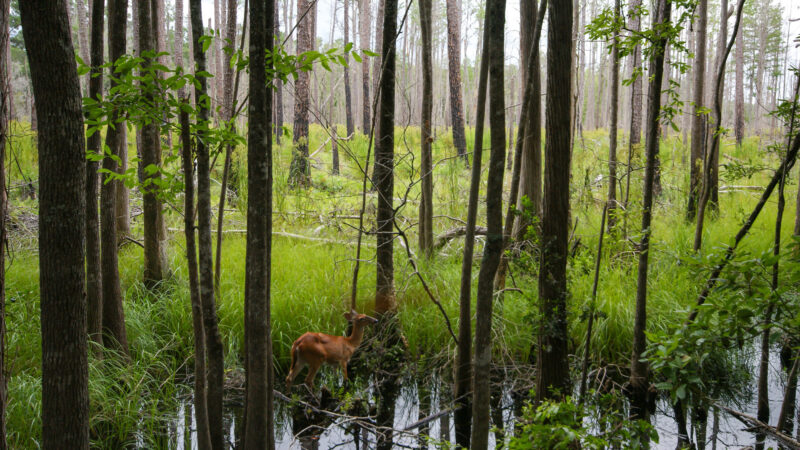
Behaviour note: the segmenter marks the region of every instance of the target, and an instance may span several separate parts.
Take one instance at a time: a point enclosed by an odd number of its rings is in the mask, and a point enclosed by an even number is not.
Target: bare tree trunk
[[[272,366],[270,281],[272,214],[272,91],[268,85],[269,80],[264,70],[249,71],[248,179],[247,234],[245,305],[246,351],[245,448],[274,449],[273,385],[274,381]],[[268,67],[265,53],[273,49],[274,0],[254,0],[250,12],[251,25],[250,38],[250,61],[256,67]]]
[[[711,164],[710,191],[709,204],[707,205],[712,211],[717,212],[719,208],[719,144],[715,149],[713,144],[708,146],[711,150],[710,155],[712,159]],[[726,46],[726,42],[728,38],[727,26],[728,16],[728,0],[720,0],[720,30],[718,38],[716,65],[718,67],[723,66],[724,71],[725,62],[722,58],[724,53],[727,61]],[[722,128],[722,108],[720,105],[720,112],[718,117],[712,117],[714,127]],[[719,81],[719,86],[720,96],[724,96],[725,88],[725,75]],[[713,135],[706,138],[714,140]],[[720,102],[724,101],[721,97]]]
[[[299,71],[295,83],[295,98],[293,140],[294,149],[289,176],[290,185],[304,187],[310,185],[310,167],[308,161],[309,152],[308,148],[309,128],[309,72]],[[297,6],[298,14],[300,18],[297,27],[297,56],[311,50],[311,38],[310,34],[311,12],[316,2],[312,5],[308,0],[297,0]]]
[[[348,138],[352,136],[354,132],[354,126],[352,105],[349,64],[349,53],[345,53],[344,78],[345,110],[345,115],[347,135]],[[349,13],[349,8],[350,0],[343,0],[344,4],[344,11],[343,15],[344,27],[344,41],[345,47],[352,42],[349,39],[349,24],[350,20]]]
[[[475,135],[465,240],[460,286],[459,309],[459,326],[458,349],[456,358],[454,396],[458,400],[454,414],[456,444],[469,449],[471,431],[472,398],[469,392],[472,387],[471,346],[471,297],[473,253],[481,173],[481,162],[485,113],[486,91],[488,76],[488,28],[484,27],[478,87]]]
[[[79,50],[80,58],[83,60],[84,64],[91,65],[90,57],[90,48],[88,40],[89,26],[87,22],[86,0],[75,0],[78,29]],[[87,73],[82,81],[83,87],[82,94],[85,96],[91,96],[90,89],[91,73]],[[94,0],[87,0],[91,3]],[[95,33],[92,29],[91,34]]]
[[[383,56],[381,52],[377,56],[373,58],[372,79],[372,91],[375,97],[371,100],[375,108],[379,108],[380,97],[380,89],[379,85],[382,60]],[[385,4],[385,0],[378,0],[378,7],[375,19],[375,28],[374,33],[375,37],[374,44],[376,48],[383,42],[383,23]],[[374,133],[376,136],[380,134],[380,119],[376,120]],[[372,114],[377,114],[380,112],[376,109]]]
[[[363,111],[362,120],[362,130],[365,135],[369,134],[371,130],[371,113],[370,94],[369,71],[369,63],[368,59],[365,55],[362,61],[362,107]],[[359,0],[359,21],[360,47],[363,49],[369,49],[370,25],[370,0]],[[298,10],[301,0],[298,0]]]
[[[617,43],[619,36],[618,31],[615,31],[612,39],[610,84],[611,84],[610,94],[611,98],[609,136],[609,158],[608,203],[608,232],[613,234],[617,221],[616,213],[617,207],[617,145],[618,115],[619,91],[619,51]],[[615,0],[614,7],[614,14],[618,21],[621,13],[620,0]]]
[[[273,79],[276,87],[274,100],[274,113],[273,134],[275,137],[277,145],[280,145],[283,132],[284,115],[283,102],[283,82],[277,79]],[[274,40],[273,47],[282,45],[282,35],[280,29],[280,17],[278,5],[279,2],[273,0],[274,5],[274,9],[273,13],[274,17],[274,28],[273,32],[274,36]]]
[[[89,413],[86,302],[84,295],[85,184],[86,180],[85,143],[80,88],[65,1],[26,0],[19,3],[22,26],[38,118],[39,175],[40,181],[39,216],[39,253],[42,348],[42,415],[41,446],[48,449],[89,449]]]
[[[489,383],[492,348],[491,330],[494,277],[500,262],[503,244],[502,215],[502,198],[505,149],[504,47],[505,0],[488,0],[486,10],[486,42],[489,76],[489,118],[491,134],[491,147],[489,169],[487,177],[487,238],[478,278],[478,287],[476,297],[476,319],[473,388],[473,424],[471,438],[471,449],[484,450],[488,448],[490,417],[489,405],[491,396]]]
[[[447,32],[447,43],[449,74],[450,108],[453,131],[453,142],[458,154],[467,162],[466,151],[466,141],[464,127],[463,101],[462,92],[460,54],[460,27],[461,9],[459,4],[459,0],[446,0]]]
[[[695,220],[702,174],[702,165],[706,140],[705,135],[706,118],[703,112],[705,95],[704,90],[706,57],[707,19],[708,0],[698,0],[696,31],[697,35],[696,39],[693,87],[693,115],[691,137],[690,166],[690,178],[689,195],[687,209],[687,220]]]
[[[378,315],[393,314],[396,309],[394,286],[394,266],[393,262],[394,222],[393,196],[394,192],[394,119],[395,101],[396,37],[397,0],[387,0],[383,25],[384,38],[382,42],[382,53],[384,60],[384,67],[380,77],[379,125],[375,148],[375,160],[373,172],[373,180],[378,194],[377,207],[376,293],[375,302],[375,310]]]
[[[743,28],[740,28],[736,36],[736,74],[735,109],[735,134],[737,146],[741,147],[744,136],[744,49]]]
[[[422,66],[423,84],[421,122],[421,195],[419,213],[419,248],[428,257],[432,257],[433,243],[433,231],[432,227],[433,213],[432,145],[432,131],[431,127],[433,102],[433,95],[432,34],[432,0],[420,0],[419,4],[420,20],[422,39]]]
[[[86,269],[87,329],[90,339],[97,344],[93,349],[101,351],[103,342],[102,335],[102,316],[103,296],[100,239],[98,200],[100,189],[98,174],[99,161],[94,158],[87,158],[86,163]],[[103,0],[96,0],[93,5],[91,41],[91,61],[86,61],[91,67],[89,82],[89,97],[100,101],[102,97],[103,36],[104,4]],[[100,133],[95,133],[87,139],[87,151],[102,156],[102,139]],[[79,6],[79,16],[85,13]],[[78,0],[78,4],[82,5],[82,0]]]
[[[643,95],[642,82],[642,75],[635,78],[631,85],[632,93],[632,106],[631,113],[630,134],[629,139],[631,151],[641,142],[642,114],[642,99]],[[633,32],[638,32],[641,28],[641,17],[636,11],[642,6],[642,0],[632,0],[629,9],[631,13],[629,26]],[[642,66],[641,45],[636,45],[632,54],[633,59],[632,70],[637,71]]]
[[[184,170],[185,186],[184,226],[186,246],[191,309],[192,313],[195,358],[194,359],[194,393],[193,398],[198,448],[205,450],[212,448],[211,444],[207,406],[207,379],[205,355],[206,351],[202,304],[200,299],[195,235],[194,186],[193,157],[188,112],[182,111],[180,116],[181,126],[182,161]]]
[[[207,394],[207,406],[210,438],[213,449],[223,449],[224,441],[222,408],[224,372],[223,348],[218,328],[213,283],[211,220],[209,151],[201,134],[196,145],[198,180],[199,281],[199,290],[202,306],[208,365],[207,378],[208,387]],[[190,0],[190,14],[192,25],[192,46],[197,72],[206,70],[205,54],[202,49],[201,38],[203,34],[201,0]],[[194,96],[198,99],[207,94],[206,78],[201,77]],[[198,121],[201,125],[209,123],[208,110],[199,104]]]
[[[8,200],[6,186],[5,165],[6,147],[8,140],[9,122],[11,118],[11,107],[12,103],[10,69],[11,63],[9,47],[10,41],[10,0],[0,0],[0,53],[0,96],[0,249],[6,248],[7,240],[5,217],[8,209]],[[7,450],[6,431],[6,415],[8,395],[6,360],[6,338],[5,251],[1,250],[0,255],[0,450]]]
[[[541,249],[539,283],[540,313],[543,321],[549,324],[539,336],[537,367],[538,376],[536,390],[537,401],[555,397],[554,388],[565,396],[569,391],[569,382],[567,352],[566,300],[568,295],[566,277],[567,247],[569,222],[569,184],[571,160],[571,140],[570,119],[571,107],[570,90],[572,75],[569,71],[572,55],[572,4],[568,2],[553,2],[549,10],[547,68],[545,171],[541,233]]]

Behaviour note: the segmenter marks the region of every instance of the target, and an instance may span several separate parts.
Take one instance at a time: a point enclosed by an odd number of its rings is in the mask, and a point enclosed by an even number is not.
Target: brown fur
[[[286,378],[287,390],[290,390],[293,381],[306,364],[309,368],[308,373],[305,379],[305,384],[312,389],[315,376],[322,364],[339,365],[343,373],[344,380],[348,380],[347,364],[355,351],[362,341],[364,327],[376,323],[377,319],[352,311],[344,316],[353,324],[353,328],[350,336],[334,336],[326,334],[313,332],[306,332],[293,343],[291,350],[291,364],[289,373]]]

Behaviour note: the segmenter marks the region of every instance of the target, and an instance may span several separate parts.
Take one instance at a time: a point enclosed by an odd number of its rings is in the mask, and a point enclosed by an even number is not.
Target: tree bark
[[[308,160],[309,152],[308,148],[309,130],[309,97],[310,81],[308,72],[299,71],[295,83],[295,97],[293,139],[293,154],[289,176],[290,185],[304,187],[310,185],[310,168]],[[310,29],[312,4],[307,0],[297,0],[297,7],[299,21],[297,27],[297,45],[296,54],[298,55],[311,50],[311,42]]]
[[[629,145],[631,152],[641,141],[642,115],[642,99],[643,95],[642,82],[643,75],[634,76],[634,80],[631,85],[632,94],[631,103],[631,115]],[[629,26],[633,32],[638,32],[641,28],[641,16],[637,11],[642,5],[642,0],[632,0],[629,9],[631,14]],[[632,57],[632,70],[635,72],[642,69],[642,64],[641,45],[637,44],[633,50]]]
[[[646,163],[643,190],[643,207],[641,227],[642,238],[639,246],[636,301],[633,336],[633,348],[631,363],[630,385],[628,395],[630,399],[630,419],[649,421],[649,367],[647,362],[641,359],[646,347],[647,290],[650,236],[652,232],[651,225],[657,155],[659,148],[659,116],[661,105],[661,90],[664,71],[664,60],[669,38],[659,29],[670,22],[671,8],[671,0],[659,0],[654,17],[655,40],[650,58],[648,100],[646,128]]]
[[[572,75],[569,71],[572,53],[571,38],[573,5],[569,2],[553,2],[549,10],[547,68],[545,172],[542,217],[539,285],[540,313],[543,321],[547,323],[539,337],[537,365],[538,378],[536,389],[537,401],[570,393],[567,354],[567,339],[566,306],[567,294],[566,271],[569,218],[569,184],[571,160],[571,142],[570,121],[571,104],[570,91]]]
[[[39,254],[42,349],[42,448],[89,449],[89,413],[86,302],[84,295],[85,184],[86,180],[85,143],[80,88],[65,1],[27,0],[19,3],[23,33],[37,111],[40,192],[39,203]]]
[[[711,172],[709,181],[710,189],[709,206],[712,211],[717,212],[719,207],[719,143],[715,149],[713,142],[707,147],[711,150],[709,154],[711,158]],[[728,0],[720,0],[720,29],[718,37],[716,65],[719,71],[720,66],[724,69],[727,60],[726,45],[728,37],[727,26],[728,16]],[[714,110],[712,110],[712,121],[715,128],[722,129],[722,109],[720,106],[720,111],[718,116],[714,116]],[[724,96],[725,88],[725,78],[724,75],[719,80],[719,85],[717,88],[720,92],[719,96]],[[716,138],[712,135],[706,138],[713,141]],[[724,101],[721,97],[720,102]]]
[[[701,183],[702,165],[706,140],[705,136],[706,116],[700,111],[704,108],[704,92],[706,56],[707,19],[708,0],[699,0],[697,8],[697,29],[694,65],[693,94],[693,114],[691,136],[690,165],[690,178],[689,195],[687,209],[687,219],[693,221],[696,216],[697,205]]]
[[[166,254],[161,242],[160,231],[163,221],[161,210],[161,203],[157,196],[157,181],[160,177],[161,150],[158,126],[154,121],[141,126],[141,154],[142,166],[145,172],[143,176],[143,197],[144,251],[145,257],[144,280],[146,286],[152,288],[166,277]],[[155,50],[154,34],[152,24],[151,1],[145,0],[139,0],[138,18],[139,22],[139,48],[142,53]],[[144,58],[143,67],[152,63],[148,58]],[[149,101],[156,101],[151,94],[146,94]],[[142,88],[147,80],[141,80]]]
[[[505,151],[504,50],[505,0],[489,0],[487,3],[485,25],[486,29],[486,43],[489,77],[489,119],[491,134],[491,148],[487,182],[486,212],[487,216],[487,238],[478,278],[478,287],[476,297],[476,318],[473,387],[473,424],[471,438],[471,449],[487,450],[490,424],[490,383],[491,349],[492,345],[491,334],[492,310],[494,278],[500,261],[503,243],[502,214],[502,199]]]
[[[352,113],[352,108],[351,85],[349,63],[349,53],[345,53],[344,78],[345,111],[345,113],[347,136],[348,138],[354,134],[354,123]],[[350,0],[343,0],[344,6],[343,20],[344,34],[344,41],[345,47],[351,42],[349,36],[349,24],[350,20],[349,15],[349,8]]]
[[[393,263],[394,221],[393,196],[394,192],[394,129],[395,87],[397,11],[397,0],[386,0],[384,13],[382,53],[384,60],[383,69],[380,79],[379,123],[375,149],[375,160],[373,172],[373,180],[378,194],[377,207],[376,291],[375,310],[377,315],[392,314],[396,309],[394,286],[394,267]]]
[[[275,119],[273,125],[274,129],[273,133],[277,144],[280,145],[283,132],[284,115],[283,102],[283,82],[278,79],[273,79],[276,87],[274,100],[274,115]],[[278,5],[279,1],[273,1],[274,5],[274,42],[273,47],[282,47],[282,39],[280,29],[280,17]]]
[[[196,146],[198,181],[199,280],[199,290],[202,306],[207,356],[207,404],[210,438],[213,449],[222,449],[224,444],[222,399],[223,399],[224,364],[222,343],[218,328],[213,283],[210,186],[210,177],[209,150],[201,133]],[[205,54],[202,49],[201,38],[203,34],[201,0],[190,0],[190,13],[192,25],[192,46],[197,72],[206,70]],[[207,94],[206,78],[200,76],[195,91],[195,98],[198,99]],[[208,124],[208,108],[198,103],[198,122]]]
[[[371,128],[371,112],[370,93],[369,70],[369,61],[365,54],[362,60],[362,130],[365,135],[369,135]],[[363,49],[369,49],[370,45],[370,10],[370,0],[359,0],[359,21],[360,47]],[[304,0],[297,0],[299,5]]]
[[[272,213],[272,91],[268,85],[269,81],[266,70],[250,70],[249,74],[248,135],[248,185],[245,302],[246,353],[245,448],[274,449],[273,385],[271,333],[270,280]],[[253,67],[271,67],[266,60],[266,52],[271,52],[273,46],[274,0],[254,0],[250,9],[250,61]]]
[[[78,29],[79,53],[84,64],[91,65],[90,46],[88,38],[89,28],[87,20],[86,0],[75,0]],[[91,73],[87,73],[84,78],[83,83],[83,89],[82,94],[86,96],[91,96],[90,89]],[[89,13],[93,22],[93,11]],[[95,4],[91,3],[90,10]],[[94,34],[93,27],[91,33]],[[88,278],[87,280],[87,288],[88,286]],[[94,27],[94,22],[91,26]],[[95,0],[88,0],[91,2]]]
[[[468,161],[466,154],[466,142],[465,138],[463,104],[461,76],[460,51],[460,26],[461,10],[457,0],[446,0],[447,32],[447,44],[449,84],[449,96],[454,145],[458,155]]]
[[[8,208],[8,201],[6,188],[5,159],[12,105],[10,69],[11,63],[9,47],[10,41],[10,0],[0,0],[0,249],[5,249],[7,244],[7,239],[5,219]],[[6,361],[6,337],[5,250],[0,250],[0,450],[7,450],[6,433],[6,414],[8,394]]]
[[[619,32],[615,30],[612,40],[610,85],[611,83],[610,96],[610,103],[609,150],[609,160],[608,165],[609,169],[608,192],[607,198],[608,232],[613,234],[617,221],[617,150],[618,113],[619,95],[619,51],[617,43],[619,36]],[[620,0],[615,0],[614,7],[614,14],[618,21],[621,14]]]
[[[433,82],[432,43],[432,0],[420,0],[419,4],[421,35],[422,33],[422,70],[423,84],[421,122],[421,195],[419,213],[419,248],[430,259],[433,249],[433,211],[432,134]]]
[[[98,174],[99,160],[86,158],[86,286],[87,308],[87,329],[90,339],[97,344],[94,349],[98,350],[102,348],[102,284],[98,200],[100,189]],[[103,34],[104,4],[103,0],[93,0],[92,16],[91,49],[90,61],[85,62],[91,65],[89,84],[89,97],[99,101],[102,97]],[[96,132],[87,139],[87,151],[97,155],[102,155],[102,138],[100,133]],[[79,7],[79,15],[85,13]],[[82,0],[78,0],[79,4],[83,4]]]
[[[736,36],[736,71],[735,75],[736,79],[735,104],[735,135],[737,146],[741,147],[744,136],[744,50],[743,27],[741,27]]]

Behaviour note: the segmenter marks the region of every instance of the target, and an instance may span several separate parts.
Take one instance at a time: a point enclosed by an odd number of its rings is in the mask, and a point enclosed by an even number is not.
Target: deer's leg
[[[345,360],[341,360],[343,361],[340,361],[340,365],[343,375],[343,379],[345,382],[348,381],[347,363],[349,363]]]
[[[303,368],[305,363],[295,360],[291,368],[289,373],[286,378],[286,383],[287,391],[291,389],[292,382]]]
[[[314,379],[322,363],[315,363],[309,362],[308,364],[309,370],[307,375],[305,379],[305,383],[313,392],[314,384]]]

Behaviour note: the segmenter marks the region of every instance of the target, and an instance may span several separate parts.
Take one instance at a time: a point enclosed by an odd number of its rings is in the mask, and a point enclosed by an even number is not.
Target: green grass
[[[290,344],[308,329],[341,335],[347,326],[341,314],[348,309],[353,263],[355,256],[353,220],[360,206],[361,174],[352,154],[363,163],[367,150],[367,139],[361,134],[340,146],[342,175],[330,175],[330,143],[314,157],[310,190],[290,190],[286,181],[292,150],[289,137],[275,150],[274,230],[330,240],[334,243],[276,236],[273,243],[272,271],[272,334],[277,371],[285,372]],[[182,232],[173,232],[169,253],[173,277],[152,293],[141,285],[142,249],[128,244],[120,254],[120,270],[125,296],[125,315],[133,362],[129,367],[112,358],[90,361],[91,416],[97,445],[110,446],[138,437],[147,440],[162,434],[182,395],[181,380],[192,371],[192,326]],[[706,275],[689,263],[694,226],[684,220],[687,150],[677,137],[667,137],[661,147],[663,193],[655,210],[649,284],[648,331],[663,330],[682,321]],[[11,447],[34,448],[39,435],[41,345],[38,316],[38,260],[34,247],[12,232],[12,248],[16,249],[7,271],[9,404],[8,427]],[[607,173],[607,132],[592,130],[576,141],[572,174],[572,219],[578,223],[574,236],[581,244],[569,262],[569,303],[571,350],[580,355],[586,325],[579,317],[589,302],[597,237],[606,184],[593,181]],[[598,308],[606,315],[595,324],[593,359],[626,366],[630,355],[636,285],[636,259],[631,243],[619,238],[606,240],[598,292]],[[404,248],[395,244],[395,266],[399,316],[413,360],[432,367],[452,361],[456,349],[438,309],[430,300],[408,264]],[[514,263],[508,283],[520,290],[506,293],[496,309],[494,352],[497,361],[527,362],[535,336],[537,262],[530,264]],[[228,370],[239,369],[242,361],[245,234],[233,232],[225,235],[218,311]],[[449,134],[441,130],[434,144],[435,234],[455,226],[465,217],[469,172],[456,157]],[[457,331],[462,240],[455,240],[431,261],[419,260],[420,270]],[[721,194],[720,217],[707,221],[703,254],[721,253],[719,246],[729,243],[761,193],[738,192]],[[400,197],[417,178],[419,129],[397,129],[396,197]],[[245,230],[246,186],[245,148],[236,149],[231,177],[233,194],[226,215],[226,230]],[[775,200],[769,202],[742,248],[756,253],[770,248],[775,218]],[[358,309],[370,312],[375,281],[374,247],[364,246],[359,280]],[[776,168],[777,156],[763,152],[764,143],[750,137],[740,149],[726,142],[722,151],[740,160]],[[415,254],[419,186],[414,183],[400,215]],[[630,238],[638,241],[642,169],[632,174],[631,205],[627,225]],[[35,153],[32,140],[18,146],[21,173],[35,174]],[[783,234],[790,235],[793,226],[796,183],[789,184]],[[720,184],[763,186],[772,172],[761,170],[748,179],[721,180]],[[309,147],[313,153],[328,139],[325,130],[312,125]],[[375,226],[375,194],[368,194],[365,229]],[[35,208],[35,202],[21,200],[12,192],[12,218],[24,208]],[[175,212],[166,213],[170,229],[182,229],[182,218]],[[140,215],[132,222],[134,236],[141,236]],[[219,184],[211,183],[215,204],[220,193]],[[477,281],[478,257],[473,264],[473,290]],[[485,222],[485,205],[480,204],[478,222]],[[142,198],[134,191],[131,200],[138,205]],[[221,179],[221,159],[213,177]],[[625,159],[627,144],[622,143],[620,157]],[[373,236],[365,236],[365,244],[375,243]],[[640,154],[633,165],[642,167]]]

